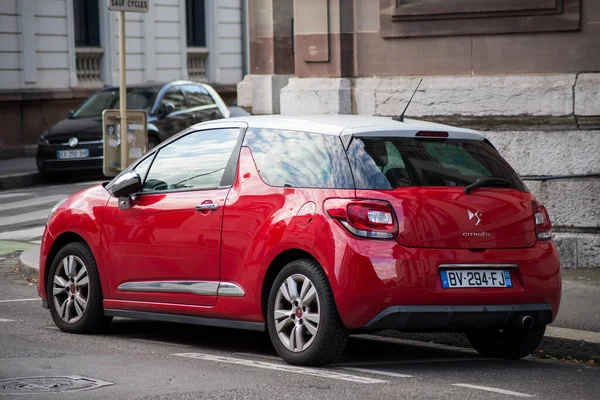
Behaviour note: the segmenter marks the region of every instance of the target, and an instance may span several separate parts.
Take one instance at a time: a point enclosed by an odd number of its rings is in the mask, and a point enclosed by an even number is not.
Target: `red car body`
[[[180,316],[199,317],[202,323],[265,330],[266,301],[270,285],[281,265],[297,257],[309,257],[317,261],[327,276],[342,323],[349,331],[391,328],[406,330],[460,330],[469,326],[468,312],[483,316],[498,310],[504,320],[516,312],[526,311],[546,324],[554,320],[559,309],[561,289],[560,266],[557,252],[552,240],[538,240],[532,209],[535,199],[530,193],[502,187],[485,187],[466,195],[463,187],[428,187],[410,186],[389,190],[305,188],[270,186],[262,179],[250,147],[241,146],[232,187],[200,191],[147,194],[134,199],[130,208],[123,210],[101,184],[69,197],[50,218],[41,246],[38,292],[42,299],[47,299],[47,272],[58,249],[69,241],[82,240],[89,246],[97,263],[102,290],[104,309],[118,316],[124,311]],[[394,210],[397,235],[387,240],[359,237],[351,233],[326,208],[332,203],[329,199],[349,199],[387,204]],[[443,288],[439,269],[446,265],[474,267],[509,264],[513,286],[509,288]],[[118,288],[125,283],[146,280],[228,282],[244,289],[242,296],[203,295],[181,292],[123,291]],[[208,201],[219,204],[215,211],[197,212],[193,207]],[[471,210],[478,210],[482,224],[470,218]],[[478,236],[480,231],[490,231],[493,235]],[[233,124],[224,120],[216,124]]]

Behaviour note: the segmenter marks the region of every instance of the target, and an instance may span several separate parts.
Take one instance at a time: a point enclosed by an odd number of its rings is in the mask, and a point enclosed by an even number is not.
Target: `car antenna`
[[[419,88],[421,83],[422,83],[423,79],[421,78],[416,88],[408,102],[405,108],[400,116],[392,118],[393,120],[401,122],[404,122],[404,116],[407,110],[413,99]]]

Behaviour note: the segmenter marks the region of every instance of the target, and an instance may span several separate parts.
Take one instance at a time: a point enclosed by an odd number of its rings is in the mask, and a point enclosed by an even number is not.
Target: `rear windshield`
[[[467,186],[482,178],[501,178],[509,181],[512,188],[523,192],[527,190],[516,173],[491,145],[483,141],[455,139],[435,139],[354,137],[347,152],[357,189],[373,189],[388,190],[408,186]]]

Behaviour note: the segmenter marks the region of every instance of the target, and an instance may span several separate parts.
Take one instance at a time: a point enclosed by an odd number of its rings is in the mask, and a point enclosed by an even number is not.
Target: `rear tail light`
[[[538,240],[548,240],[552,239],[552,226],[550,218],[548,212],[544,206],[536,202],[533,202],[533,207],[534,219],[536,234]]]
[[[398,232],[398,223],[394,213],[391,207],[387,202],[374,200],[334,199],[329,199],[324,202],[324,209],[331,218],[336,220],[345,228],[354,235],[367,238],[388,239],[394,238]]]

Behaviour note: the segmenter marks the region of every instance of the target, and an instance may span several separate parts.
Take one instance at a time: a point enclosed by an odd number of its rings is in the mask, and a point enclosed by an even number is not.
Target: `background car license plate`
[[[76,150],[58,150],[57,153],[57,158],[60,159],[85,158],[89,157],[89,150],[87,149],[78,149]]]
[[[440,272],[443,288],[468,288],[472,287],[476,288],[485,287],[503,287],[512,288],[512,283],[510,271],[506,270],[442,270]]]

